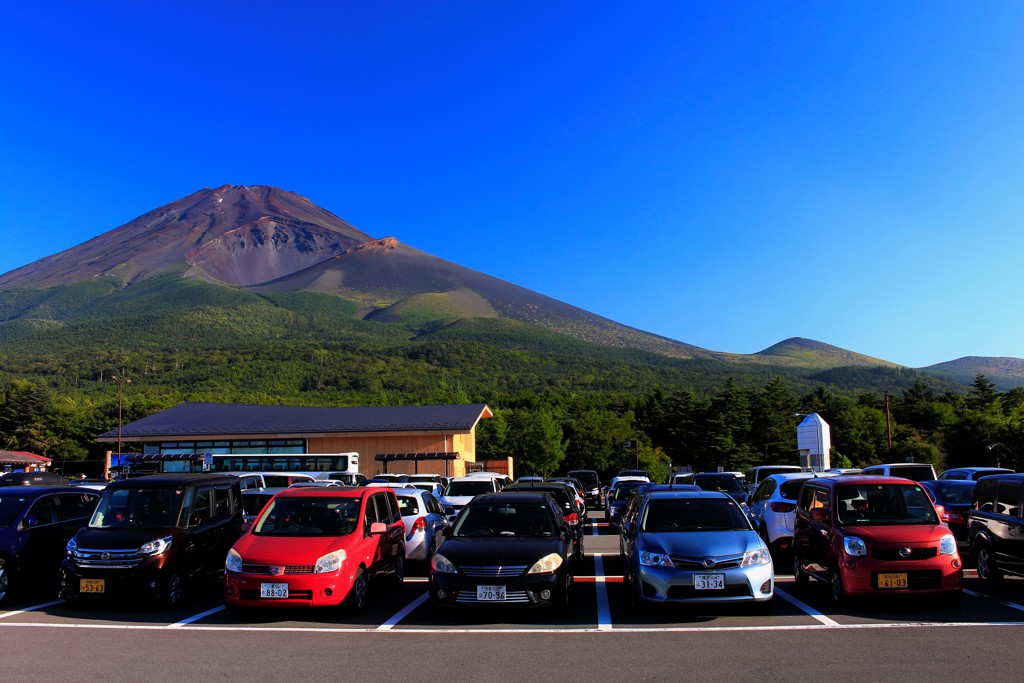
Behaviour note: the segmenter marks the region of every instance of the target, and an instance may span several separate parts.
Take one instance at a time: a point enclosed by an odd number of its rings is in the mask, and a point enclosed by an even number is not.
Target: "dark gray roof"
[[[331,408],[327,407],[281,406],[208,403],[184,403],[122,426],[121,437],[123,441],[160,438],[177,439],[205,436],[230,435],[291,435],[376,432],[428,431],[470,431],[481,418],[492,416],[487,404]],[[117,429],[100,434],[99,441],[117,440]]]

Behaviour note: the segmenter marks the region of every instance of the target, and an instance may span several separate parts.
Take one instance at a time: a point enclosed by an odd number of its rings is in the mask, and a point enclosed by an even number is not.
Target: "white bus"
[[[233,453],[229,454],[207,453],[172,453],[126,454],[123,459],[123,474],[127,476],[165,472],[283,472],[308,474],[316,478],[328,473],[359,474],[359,454],[354,452],[323,454],[316,453],[302,454]]]

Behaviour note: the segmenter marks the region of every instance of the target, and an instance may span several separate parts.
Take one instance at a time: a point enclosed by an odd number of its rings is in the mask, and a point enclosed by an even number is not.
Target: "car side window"
[[[822,508],[829,511],[830,505],[830,497],[829,492],[823,489],[816,489],[814,497],[811,506],[812,509],[818,508]]]
[[[42,497],[35,501],[26,516],[26,520],[30,517],[35,517],[37,521],[37,525],[51,524],[57,522],[56,501],[56,496],[49,495]]]
[[[231,488],[226,486],[214,489],[213,494],[214,511],[213,516],[213,520],[223,520],[231,517],[232,513],[232,503]]]
[[[1019,483],[1015,482],[1005,482],[999,482],[997,491],[996,506],[996,512],[1000,514],[1015,517],[1021,517],[1020,498],[1021,488]]]
[[[767,479],[756,490],[751,502],[757,503],[770,498],[776,488],[776,484],[775,480]]]
[[[81,519],[89,517],[95,507],[99,497],[95,495],[83,494],[61,494],[58,496],[59,504],[57,509],[58,513],[59,521],[65,521]]]
[[[810,510],[814,500],[816,488],[809,486],[804,486],[801,492],[799,504],[801,510]]]
[[[975,491],[972,509],[981,512],[992,512],[993,508],[993,502],[995,497],[996,481],[992,479],[987,480],[983,479],[978,481]]]
[[[196,490],[194,500],[189,519],[189,526],[198,526],[207,522],[211,519],[212,489],[208,488],[201,488]]]
[[[388,515],[387,524],[393,524],[399,522],[401,517],[401,513],[397,501],[396,494],[392,493],[384,494],[383,497],[388,507]]]

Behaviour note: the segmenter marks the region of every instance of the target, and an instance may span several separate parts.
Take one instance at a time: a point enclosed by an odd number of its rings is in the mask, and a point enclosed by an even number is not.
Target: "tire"
[[[990,585],[999,582],[1002,577],[1001,572],[997,569],[995,565],[991,546],[987,543],[980,543],[976,549],[976,565],[978,577],[982,582]]]
[[[802,570],[799,557],[793,552],[793,574],[796,584],[801,585],[806,585],[809,580],[809,575]]]
[[[570,597],[573,580],[571,574],[567,572],[565,578],[564,585],[558,592],[555,599],[552,604],[555,612],[561,615],[568,613],[570,605]]]
[[[10,594],[11,587],[10,578],[10,573],[7,567],[0,565],[0,604],[3,604],[7,599]]]
[[[651,606],[642,599],[642,590],[639,579],[634,575],[630,575],[630,590],[631,606],[635,614],[641,615],[645,615],[649,614],[651,610]]]
[[[585,555],[583,538],[581,537],[579,540],[578,544],[575,544],[573,558],[577,561],[582,561]]]
[[[366,576],[364,570],[360,569],[354,581],[352,589],[349,595],[346,599],[346,606],[350,612],[357,614],[361,613],[366,607],[368,589]]]
[[[829,581],[832,598],[834,603],[838,606],[844,606],[848,599],[842,581],[841,573],[835,569],[831,569],[829,576]]]
[[[392,582],[396,587],[400,587],[403,584],[405,576],[405,556],[400,554],[397,558],[394,573],[392,577]]]
[[[161,603],[166,607],[173,607],[179,605],[183,601],[184,593],[184,581],[180,573],[174,572],[170,572],[163,580],[161,587]]]

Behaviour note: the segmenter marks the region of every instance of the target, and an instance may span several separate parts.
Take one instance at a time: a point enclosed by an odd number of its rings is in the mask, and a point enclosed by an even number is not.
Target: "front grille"
[[[513,603],[520,604],[532,602],[526,590],[520,591],[506,591],[506,600],[502,601],[481,601],[477,599],[477,593],[474,591],[457,591],[455,598],[455,602],[460,603],[483,604],[494,604]]]
[[[702,557],[698,558],[692,557],[671,557],[674,567],[681,569],[694,570],[723,570],[738,567],[742,564],[743,555],[731,556],[715,557],[709,558],[715,561],[715,564],[709,567],[704,565],[703,562],[706,558]]]
[[[73,558],[74,562],[80,567],[103,569],[130,569],[135,567],[144,560],[145,556],[140,555],[136,549],[124,550],[111,550],[85,549],[79,548]]]
[[[502,566],[503,565],[491,566],[470,566],[465,565],[460,568],[464,576],[483,578],[491,578],[514,577],[521,576],[526,569],[526,565]]]
[[[261,598],[260,591],[251,589],[244,589],[239,591],[240,600],[265,600],[269,601],[280,600],[283,598]],[[313,600],[313,590],[289,590],[289,595],[287,599]]]
[[[888,561],[900,561],[905,560],[909,561],[916,560],[924,560],[936,557],[937,553],[937,548],[933,547],[927,548],[916,548],[912,549],[909,555],[905,557],[899,554],[900,548],[877,548],[872,550],[872,557],[876,559]]]
[[[277,575],[271,573],[271,565],[259,564],[242,564],[242,573],[252,574]],[[313,573],[314,565],[290,565],[284,567],[283,574],[309,574]]]
[[[692,586],[682,586],[678,585],[670,587],[667,595],[668,599],[685,599],[706,598],[729,597],[752,597],[749,585],[744,584],[726,585],[724,589],[718,590],[697,590]]]

